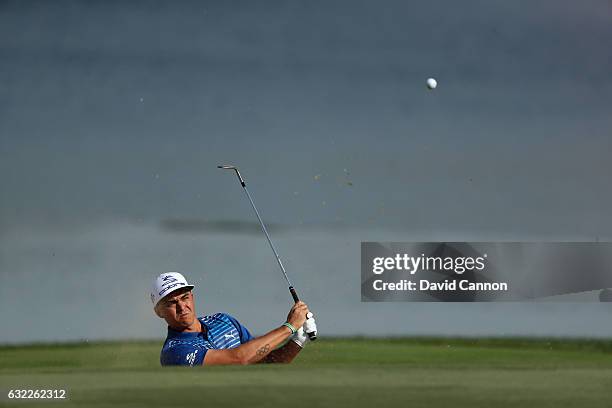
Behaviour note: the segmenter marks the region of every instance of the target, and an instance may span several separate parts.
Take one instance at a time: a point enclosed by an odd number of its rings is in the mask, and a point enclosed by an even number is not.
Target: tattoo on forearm
[[[267,354],[269,352],[270,348],[269,344],[266,344],[266,345],[258,349],[256,353],[259,356],[263,356]]]
[[[289,342],[284,346],[280,348],[273,350],[262,359],[258,363],[290,363],[297,355],[302,349],[293,342]]]

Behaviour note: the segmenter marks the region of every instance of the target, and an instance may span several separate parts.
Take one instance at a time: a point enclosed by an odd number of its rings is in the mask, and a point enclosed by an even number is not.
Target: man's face
[[[194,307],[194,298],[190,289],[180,289],[163,298],[158,304],[155,309],[157,315],[165,320],[169,326],[175,329],[180,330],[186,329],[193,324],[196,318]]]

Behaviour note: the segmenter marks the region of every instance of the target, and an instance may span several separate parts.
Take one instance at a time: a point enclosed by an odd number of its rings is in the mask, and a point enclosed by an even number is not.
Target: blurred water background
[[[612,6],[609,1],[464,2],[386,1],[182,1],[178,2],[60,1],[0,1],[0,307],[1,343],[95,339],[162,338],[166,327],[152,312],[148,297],[150,281],[160,272],[179,269],[196,284],[197,307],[201,313],[230,312],[257,334],[283,322],[291,302],[283,279],[235,176],[216,170],[217,163],[239,165],[296,287],[315,312],[322,335],[411,335],[612,337],[612,307],[589,294],[574,299],[594,302],[483,303],[479,304],[360,303],[359,242],[364,241],[609,241],[612,237],[611,140],[612,120]],[[438,90],[426,91],[425,78],[437,77]]]

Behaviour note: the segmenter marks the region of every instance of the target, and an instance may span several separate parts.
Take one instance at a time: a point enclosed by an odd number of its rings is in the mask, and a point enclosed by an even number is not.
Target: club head
[[[236,166],[230,165],[218,165],[217,167],[221,169],[234,170],[242,186],[245,187],[246,185],[239,171]]]

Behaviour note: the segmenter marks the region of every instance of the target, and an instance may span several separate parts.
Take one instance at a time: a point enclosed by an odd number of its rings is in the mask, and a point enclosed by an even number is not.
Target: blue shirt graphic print
[[[211,349],[229,349],[234,348],[251,340],[253,337],[246,328],[230,315],[223,313],[217,313],[215,314],[198,318],[202,326],[202,332],[177,332],[168,326],[168,334],[162,349],[160,359],[162,366],[173,365],[194,366],[203,364],[204,358],[207,351]]]

